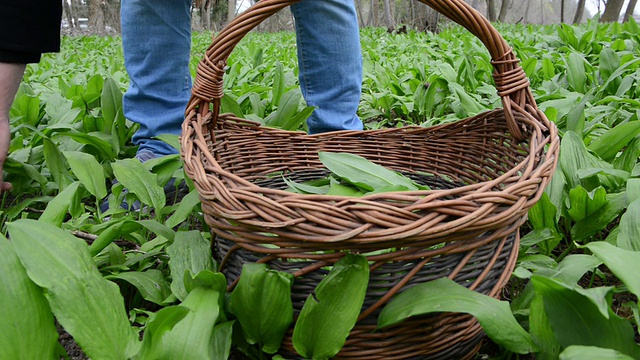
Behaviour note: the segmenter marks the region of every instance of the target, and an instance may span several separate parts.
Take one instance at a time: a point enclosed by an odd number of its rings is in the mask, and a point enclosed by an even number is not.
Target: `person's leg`
[[[9,112],[24,72],[26,64],[18,63],[8,63],[0,62],[0,192],[11,190],[11,184],[3,181],[3,166],[8,154],[9,146],[11,138],[9,118]]]
[[[190,0],[122,0],[121,5],[122,38],[126,69],[130,78],[130,86],[123,98],[124,114],[127,119],[140,124],[140,128],[132,138],[133,142],[139,146],[138,155],[152,153],[156,156],[178,153],[176,149],[159,140],[154,139],[155,136],[168,133],[180,135],[186,105],[190,97],[191,79],[189,68],[191,37]]]
[[[304,0],[291,6],[296,25],[301,88],[308,105],[318,107],[308,120],[309,131],[311,134],[336,130],[361,130],[363,126],[356,113],[361,95],[362,77],[362,58],[357,17],[354,0]]]

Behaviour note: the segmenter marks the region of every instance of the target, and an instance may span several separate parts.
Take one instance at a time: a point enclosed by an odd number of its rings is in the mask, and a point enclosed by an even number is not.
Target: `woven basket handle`
[[[537,107],[529,86],[529,82],[514,53],[499,33],[483,15],[461,0],[419,0],[445,16],[461,25],[481,40],[490,53],[494,70],[493,75],[498,94],[501,98],[510,134],[520,141],[526,138],[513,115],[512,110],[517,108],[522,112],[536,112]],[[276,12],[301,0],[261,0],[231,22],[216,36],[198,65],[196,78],[193,86],[191,99],[186,109],[187,119],[189,112],[199,110],[203,115],[209,111],[209,105],[213,104],[212,120],[215,125],[220,109],[220,100],[223,95],[223,77],[227,60],[234,48],[247,33]],[[322,1],[320,0],[304,0],[308,1]]]

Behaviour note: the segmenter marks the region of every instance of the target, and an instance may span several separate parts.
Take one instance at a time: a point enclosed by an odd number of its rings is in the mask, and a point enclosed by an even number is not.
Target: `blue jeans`
[[[191,38],[190,0],[121,0],[122,39],[126,68],[130,78],[130,85],[123,99],[124,112],[127,119],[140,124],[140,128],[131,140],[140,147],[138,151],[149,150],[158,155],[176,154],[176,149],[153,137],[163,134],[180,134],[186,105],[190,97],[191,81],[189,69]],[[318,107],[308,120],[309,132],[314,133],[336,130],[360,130],[363,126],[356,114],[361,93],[362,71],[362,61],[358,28],[354,0],[304,0],[293,5],[292,9],[296,22],[301,89],[308,105]]]

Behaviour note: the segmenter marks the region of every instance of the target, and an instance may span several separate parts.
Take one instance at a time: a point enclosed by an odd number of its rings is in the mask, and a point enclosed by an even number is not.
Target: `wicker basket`
[[[494,79],[504,107],[449,124],[426,128],[412,126],[387,130],[343,131],[313,135],[262,127],[256,123],[219,113],[226,59],[240,40],[259,23],[297,0],[263,0],[238,17],[216,37],[200,63],[185,121],[181,141],[185,170],[199,192],[206,221],[215,233],[214,253],[232,286],[239,276],[242,265],[248,262],[265,262],[272,268],[290,272],[297,276],[291,294],[297,312],[331,265],[347,251],[366,255],[372,266],[367,294],[359,319],[337,358],[383,359],[466,359],[474,356],[482,338],[481,328],[474,318],[466,314],[448,313],[417,317],[381,331],[374,331],[378,313],[393,296],[414,285],[445,276],[473,290],[495,297],[499,296],[515,265],[519,241],[518,230],[525,220],[529,208],[538,200],[555,169],[559,146],[557,129],[536,106],[527,78],[510,48],[488,21],[461,0],[420,0],[464,27],[479,38],[490,52],[495,70]],[[285,185],[271,174],[282,172],[297,180],[323,177],[325,171],[318,158],[318,151],[351,152],[400,172],[430,186],[432,190],[376,194],[359,198],[323,195],[303,195],[284,191]],[[295,356],[290,331],[283,341],[282,352],[288,359]]]

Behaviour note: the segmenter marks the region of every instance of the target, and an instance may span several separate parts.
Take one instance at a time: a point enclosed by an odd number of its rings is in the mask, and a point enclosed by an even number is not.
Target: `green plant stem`
[[[575,248],[575,243],[573,242],[571,242],[565,250],[557,257],[556,262],[558,263],[562,261],[565,257],[572,253],[572,252]]]

